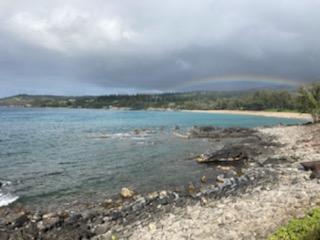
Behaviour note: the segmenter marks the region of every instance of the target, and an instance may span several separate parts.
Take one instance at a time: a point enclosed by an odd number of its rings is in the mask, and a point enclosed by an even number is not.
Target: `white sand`
[[[182,111],[191,112],[209,113],[218,114],[226,114],[245,115],[259,116],[272,117],[284,118],[295,119],[300,119],[304,120],[311,121],[312,119],[310,114],[291,112],[278,112],[260,111],[256,111],[238,110],[184,110]]]

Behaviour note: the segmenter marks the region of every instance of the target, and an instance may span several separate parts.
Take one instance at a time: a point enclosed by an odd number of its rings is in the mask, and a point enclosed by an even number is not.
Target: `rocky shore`
[[[209,138],[214,142],[222,138],[230,138],[230,143],[221,149],[206,153],[195,159],[202,164],[215,164],[215,168],[220,168],[224,173],[218,176],[214,183],[206,180],[211,176],[204,176],[199,180],[199,184],[186,184],[186,189],[166,190],[143,194],[136,193],[129,189],[122,189],[121,197],[87,205],[55,212],[37,211],[29,210],[17,205],[9,207],[0,208],[0,239],[94,239],[98,240],[111,239],[264,239],[280,225],[286,223],[291,216],[302,216],[307,209],[319,204],[319,184],[317,178],[310,179],[310,172],[305,171],[299,162],[320,160],[320,125],[306,125],[302,126],[283,126],[250,130],[234,128],[233,129],[195,128],[189,133],[188,137]]]

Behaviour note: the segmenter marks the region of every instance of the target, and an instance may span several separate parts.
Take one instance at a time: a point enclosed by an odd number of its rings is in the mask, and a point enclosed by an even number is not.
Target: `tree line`
[[[60,107],[83,108],[127,108],[133,110],[154,109],[197,110],[252,110],[293,111],[310,112],[316,121],[319,121],[320,103],[320,82],[309,85],[303,86],[294,91],[280,90],[235,91],[221,92],[210,91],[192,92],[154,94],[117,95],[93,96],[70,97],[72,96],[47,96],[19,95],[7,98],[0,99],[0,105],[24,106],[29,107]]]

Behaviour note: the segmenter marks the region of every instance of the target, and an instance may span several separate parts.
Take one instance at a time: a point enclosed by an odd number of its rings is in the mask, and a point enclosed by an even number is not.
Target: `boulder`
[[[311,179],[318,178],[316,179],[320,179],[320,161],[312,161],[310,162],[305,162],[299,163],[303,166],[304,170],[308,171],[311,170],[312,172],[312,174],[310,176]]]
[[[194,195],[196,192],[196,187],[192,184],[194,183],[190,183],[187,188],[187,190],[190,195]]]
[[[130,189],[125,187],[123,188],[122,188],[120,193],[121,197],[126,198],[132,198],[134,196],[134,192]]]
[[[159,195],[161,196],[159,197],[163,197],[161,198],[166,197],[167,197],[168,193],[167,195],[167,191],[163,191],[165,190],[161,191]]]
[[[18,217],[14,220],[13,227],[14,228],[19,228],[23,226],[23,225],[29,221],[29,219],[26,213],[22,212],[23,213],[20,213]]]
[[[159,197],[159,193],[157,192],[150,192],[152,193],[148,193],[147,196],[148,200],[153,200]]]

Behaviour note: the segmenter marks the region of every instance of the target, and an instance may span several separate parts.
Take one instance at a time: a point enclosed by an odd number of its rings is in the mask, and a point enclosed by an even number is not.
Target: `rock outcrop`
[[[320,179],[320,161],[312,161],[310,162],[302,162],[301,164],[305,170],[309,171],[310,169],[312,172],[310,176],[311,179],[317,178]]]

